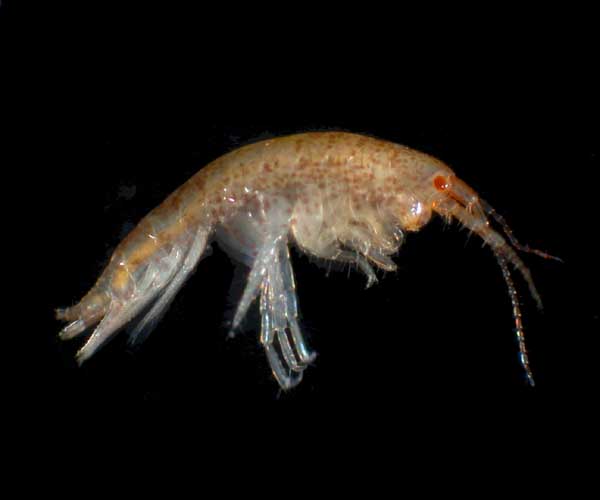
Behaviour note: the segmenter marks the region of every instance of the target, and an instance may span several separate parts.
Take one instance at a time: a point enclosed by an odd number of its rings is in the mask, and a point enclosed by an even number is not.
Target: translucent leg
[[[376,249],[370,249],[365,255],[371,262],[375,263],[378,267],[387,271],[395,271],[397,268],[397,266],[389,256]]]
[[[301,382],[303,376],[303,372],[299,372],[296,376],[290,376],[286,371],[273,345],[270,344],[265,346],[265,351],[274,376],[281,388],[285,390],[289,390],[297,385]]]
[[[267,281],[262,288],[260,304],[261,315],[262,319],[261,324],[261,342],[263,345],[274,377],[282,389],[287,390],[297,385],[302,380],[302,370],[294,377],[290,372],[290,370],[286,368],[274,346],[275,335],[279,332],[274,329],[272,301],[272,290]],[[284,352],[284,360],[286,356]],[[278,339],[281,336],[277,335]]]
[[[290,260],[289,251],[287,244],[282,244],[279,246],[280,258],[280,266],[286,309],[286,316],[291,336],[300,362],[304,365],[310,364],[316,358],[316,353],[310,352],[307,348],[298,324],[298,311],[296,293],[296,287]]]
[[[247,279],[247,282],[244,291],[237,307],[229,334],[230,338],[232,336],[247,313],[250,306],[257,297],[260,291],[264,278],[267,269],[265,263],[272,248],[268,246],[263,246],[255,259]]]
[[[356,264],[367,277],[367,283],[366,288],[370,287],[378,281],[374,271],[367,258],[366,258],[357,250],[344,250],[335,245],[326,250],[322,249],[317,255],[322,258],[329,259],[335,261]]]
[[[298,361],[290,343],[289,339],[286,333],[285,329],[277,329],[277,337],[284,359],[286,363],[292,370],[297,372],[301,372],[305,369],[306,365],[303,363]]]
[[[264,348],[274,376],[279,384],[284,389],[289,389],[300,382],[304,369],[315,357],[307,348],[297,322],[298,313],[294,282],[289,257],[286,238],[281,237],[267,247],[272,250],[267,252],[265,260],[261,264],[264,268],[260,290],[261,334],[260,339]]]
[[[268,277],[270,281],[270,293],[268,297],[275,321],[273,323],[273,329],[275,330],[280,350],[284,360],[288,367],[299,374],[297,378],[300,378],[305,366],[297,357],[293,349],[286,331],[290,314],[288,310],[289,302],[287,299],[290,291],[285,289],[283,277],[281,270],[281,258],[283,254],[283,248],[288,246],[285,241],[280,240],[277,245],[271,267],[269,269]]]
[[[377,283],[378,280],[372,267],[364,256],[360,254],[349,251],[343,250],[345,251],[340,251],[340,255],[336,256],[336,260],[357,264],[361,271],[366,275],[367,279],[366,289]]]
[[[260,343],[265,346],[272,344],[273,340],[272,315],[271,310],[268,304],[269,285],[266,279],[261,288],[260,306],[261,320],[261,324]]]
[[[295,319],[291,321],[289,327],[295,347],[301,362],[305,366],[313,362],[317,355],[315,351],[311,351],[307,348],[302,334],[298,324]]]
[[[226,248],[235,250],[236,254],[241,255],[250,268],[245,288],[234,315],[229,335],[232,336],[256,298],[260,295],[261,330],[260,341],[263,346],[274,377],[283,389],[288,389],[300,382],[304,368],[315,358],[307,348],[299,328],[295,287],[287,246],[291,208],[285,199],[269,198],[269,203],[259,200],[251,213],[240,215],[238,220],[228,221],[228,234],[223,234],[220,240]]]

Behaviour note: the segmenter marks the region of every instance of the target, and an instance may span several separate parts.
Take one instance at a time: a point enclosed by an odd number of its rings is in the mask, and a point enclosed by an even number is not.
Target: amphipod
[[[505,221],[444,163],[428,155],[398,144],[350,133],[324,132],[300,134],[266,140],[234,150],[208,164],[157,207],[119,244],[95,285],[77,305],[57,311],[57,318],[69,322],[60,333],[61,339],[72,339],[95,327],[76,357],[80,364],[91,356],[122,327],[129,325],[130,342],[139,343],[156,323],[214,240],[236,259],[249,267],[246,285],[232,321],[231,334],[237,329],[252,303],[258,298],[261,318],[260,339],[275,379],[284,390],[297,385],[314,356],[304,340],[299,324],[295,284],[288,248],[291,243],[306,253],[319,258],[355,264],[366,276],[368,287],[377,281],[373,267],[389,271],[397,269],[391,258],[399,249],[406,233],[420,230],[435,213],[458,222],[480,237],[490,247],[499,264],[510,294],[521,362],[530,384],[534,384],[526,348],[518,296],[511,275],[511,267],[520,272],[539,307],[542,303],[528,270],[516,251],[531,252],[550,259],[549,255],[518,243]],[[504,234],[491,227],[493,222]]]

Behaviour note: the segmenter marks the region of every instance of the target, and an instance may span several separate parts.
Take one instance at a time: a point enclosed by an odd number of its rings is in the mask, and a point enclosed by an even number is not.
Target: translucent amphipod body
[[[60,333],[62,339],[74,338],[95,325],[94,330],[77,354],[80,363],[87,359],[122,327],[131,323],[131,342],[139,342],[162,314],[204,254],[209,243],[214,240],[249,268],[247,282],[233,319],[231,332],[237,328],[252,303],[258,298],[262,320],[260,338],[275,378],[282,388],[289,389],[298,383],[314,356],[307,346],[299,326],[294,277],[287,246],[292,243],[306,253],[320,258],[356,264],[365,274],[370,285],[377,281],[373,266],[392,272],[396,267],[390,257],[397,252],[407,232],[417,231],[430,220],[432,213],[456,220],[483,239],[495,255],[501,267],[512,301],[521,361],[529,380],[533,384],[526,348],[517,293],[509,269],[510,264],[524,277],[534,298],[541,303],[528,269],[515,250],[534,252],[544,257],[550,256],[517,243],[503,219],[441,161],[407,147],[365,136],[338,132],[315,132],[270,139],[243,147],[218,158],[200,171],[146,216],[118,246],[104,271],[90,292],[75,306],[57,311],[57,318],[69,322]],[[492,228],[489,217],[498,223],[509,240]]]

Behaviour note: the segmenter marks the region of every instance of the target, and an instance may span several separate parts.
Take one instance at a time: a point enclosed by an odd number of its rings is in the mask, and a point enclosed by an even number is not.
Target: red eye
[[[447,178],[442,176],[436,176],[433,182],[435,187],[438,191],[445,191],[449,186]]]

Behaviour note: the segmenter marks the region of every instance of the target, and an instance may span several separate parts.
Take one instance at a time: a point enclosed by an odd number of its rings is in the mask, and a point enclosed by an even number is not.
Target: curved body
[[[159,206],[150,212],[118,246],[106,268],[93,288],[77,305],[57,312],[58,318],[70,322],[61,332],[61,338],[73,338],[96,324],[96,328],[77,355],[81,363],[123,326],[132,322],[131,340],[138,341],[151,329],[203,255],[209,243],[215,239],[234,257],[249,267],[248,281],[234,317],[232,331],[236,329],[252,302],[259,297],[262,322],[260,342],[264,345],[274,376],[284,389],[299,383],[303,370],[314,358],[304,341],[298,324],[294,277],[289,259],[288,246],[292,242],[306,253],[326,259],[354,263],[366,274],[369,286],[376,281],[373,266],[390,271],[396,268],[390,257],[397,252],[406,233],[419,230],[435,212],[445,217],[454,218],[482,237],[495,253],[502,267],[513,303],[522,361],[531,381],[516,292],[506,263],[514,265],[525,277],[535,298],[539,300],[527,269],[512,247],[548,256],[517,243],[503,220],[441,161],[407,147],[365,136],[339,132],[314,132],[266,140],[240,148],[213,161],[173,193]],[[512,246],[491,227],[488,215],[492,216],[504,227]]]

